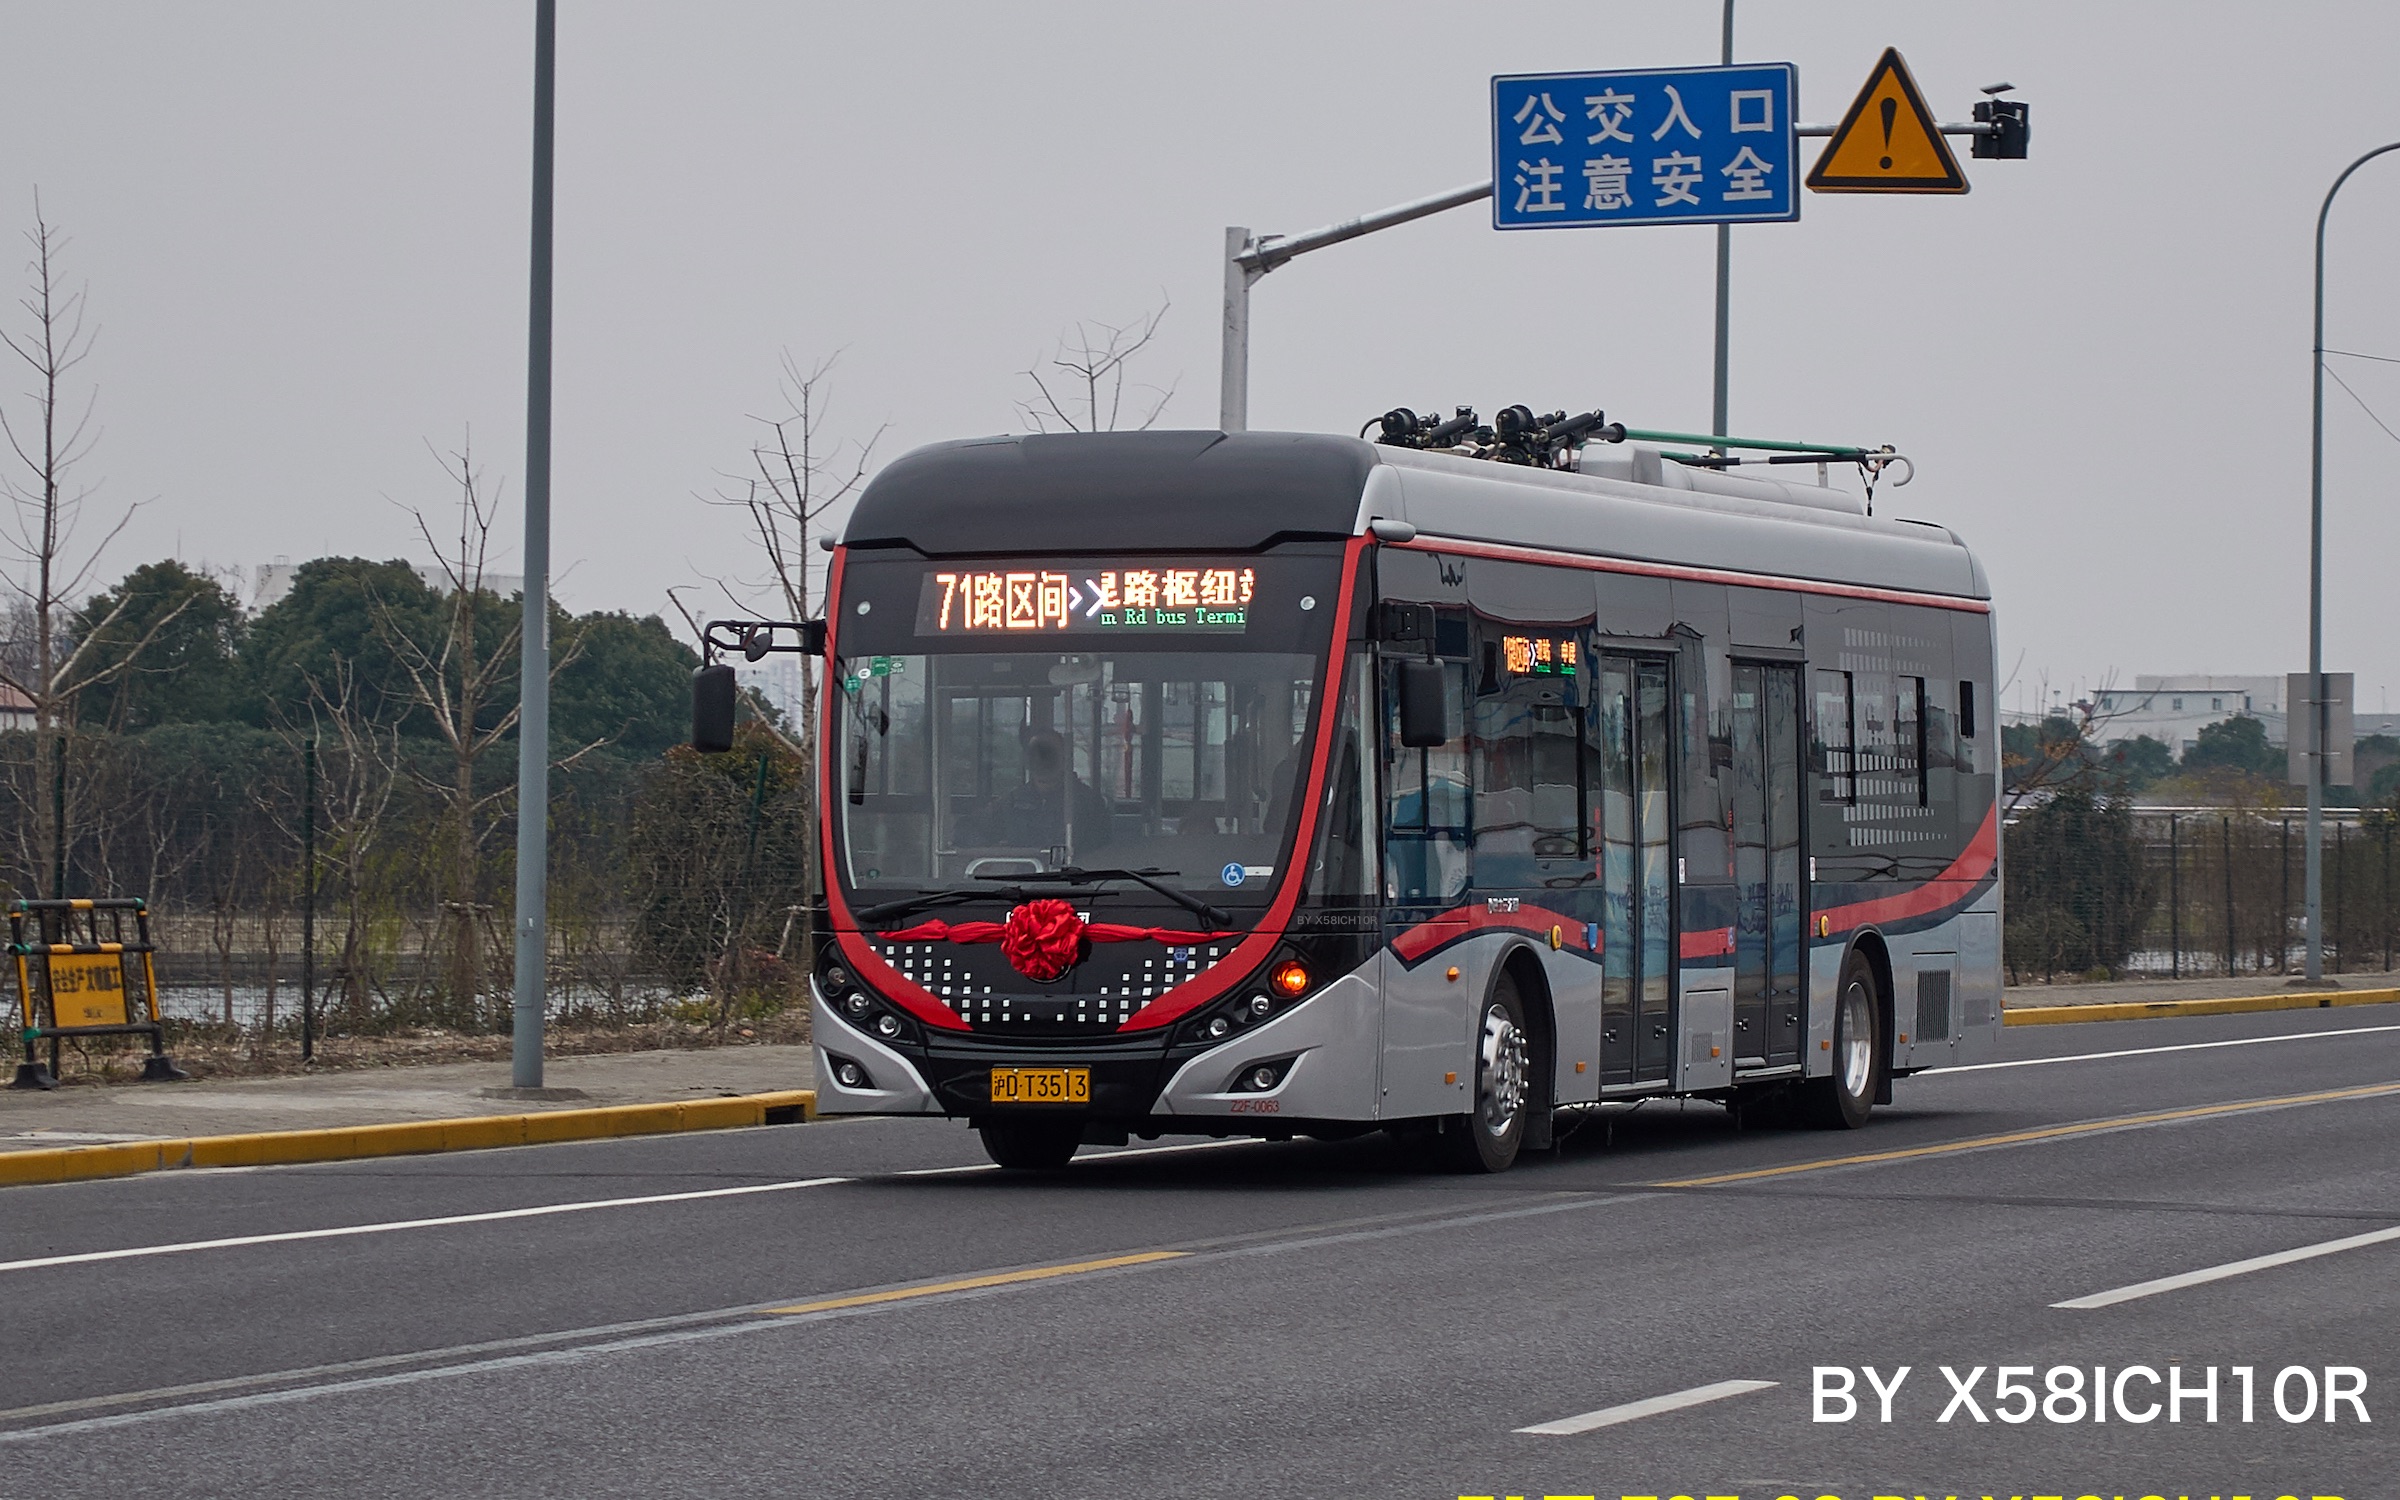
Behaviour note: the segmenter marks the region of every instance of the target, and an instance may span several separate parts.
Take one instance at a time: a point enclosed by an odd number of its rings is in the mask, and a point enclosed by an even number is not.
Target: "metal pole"
[[[2180,897],[2179,815],[2170,815],[2170,920],[2171,942],[2171,977],[2180,978],[2180,920],[2181,916]]]
[[[53,738],[54,777],[53,782],[53,899],[66,900],[66,763],[67,741],[63,730]]]
[[[2351,162],[2333,182],[2322,203],[2316,227],[2312,354],[2312,413],[2310,509],[2309,722],[2308,793],[2305,850],[2305,903],[2308,934],[2305,977],[2312,982],[2323,978],[2322,888],[2322,813],[2328,719],[2323,680],[2322,476],[2322,440],[2324,329],[2324,277],[2326,226],[2335,195],[2358,168],[2377,156],[2400,149],[2400,141],[2373,148]]]
[[[315,959],[315,924],[317,889],[316,840],[317,774],[317,742],[313,736],[303,746],[304,785],[303,796],[304,856],[301,1055],[304,1062],[312,1061],[314,1049]]]
[[[1729,373],[1730,224],[1719,223],[1716,227],[1716,268],[1712,434],[1730,433],[1728,385]],[[1727,66],[1733,64],[1735,0],[1724,0],[1722,23],[1721,62]]]
[[[2235,927],[2234,888],[2230,831],[2230,816],[2221,819],[2221,856],[2224,896],[2225,946],[2227,967],[2226,972],[2229,977],[2237,972],[2237,953]]]
[[[1242,263],[1243,254],[1253,246],[1250,231],[1247,227],[1228,226],[1225,231],[1224,300],[1221,342],[1220,431],[1235,432],[1246,431],[1249,288],[1261,273]]]
[[[525,500],[524,581],[520,686],[517,869],[512,1084],[519,1089],[540,1088],[543,1080],[543,1030],[546,1006],[546,883],[549,725],[549,672],[547,575],[549,558],[553,149],[556,0],[536,0]]]
[[[1220,428],[1229,432],[1247,430],[1248,291],[1254,282],[1297,256],[1490,197],[1494,184],[1488,180],[1295,235],[1255,237],[1245,228],[1227,227],[1225,244],[1226,272],[1221,354]]]

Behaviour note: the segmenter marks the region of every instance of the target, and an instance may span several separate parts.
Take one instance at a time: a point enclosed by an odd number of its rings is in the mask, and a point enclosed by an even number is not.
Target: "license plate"
[[[1086,1068],[1030,1068],[996,1067],[991,1070],[990,1098],[994,1104],[1088,1104],[1090,1100],[1090,1070]]]

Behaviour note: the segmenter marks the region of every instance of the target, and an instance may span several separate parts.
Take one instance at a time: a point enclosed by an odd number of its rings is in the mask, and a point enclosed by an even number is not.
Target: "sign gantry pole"
[[[2324,371],[2324,299],[2326,226],[2335,195],[2358,169],[2373,158],[2400,149],[2400,141],[2376,147],[2353,160],[2335,179],[2320,206],[2315,239],[2312,359],[2312,416],[2310,506],[2308,722],[2307,806],[2304,869],[2306,943],[2305,979],[2320,982],[2323,976],[2322,875],[2322,817],[2328,755],[2328,697],[2323,666],[2323,503],[2322,427]]]
[[[535,66],[527,402],[524,570],[520,684],[517,865],[512,1055],[512,1085],[519,1089],[539,1089],[543,1082],[543,1036],[546,1006],[546,869],[548,820],[549,676],[547,576],[549,548],[555,0],[536,0]]]
[[[1732,432],[1729,423],[1729,366],[1730,222],[1716,225],[1716,267],[1712,434],[1723,435]],[[1721,47],[1721,66],[1733,65],[1735,0],[1724,0]],[[1720,455],[1727,450],[1716,448]]]

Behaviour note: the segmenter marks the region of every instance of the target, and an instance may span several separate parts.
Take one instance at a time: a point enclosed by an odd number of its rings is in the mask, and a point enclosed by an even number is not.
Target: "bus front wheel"
[[[1834,1018],[1833,1069],[1830,1077],[1808,1080],[1805,1114],[1810,1124],[1829,1129],[1857,1129],[1866,1123],[1873,1106],[1882,1059],[1881,1031],[1876,980],[1866,957],[1853,951],[1844,963]]]
[[[1522,1004],[1512,977],[1504,971],[1484,1006],[1475,1035],[1475,1072],[1472,1109],[1465,1117],[1447,1120],[1441,1140],[1450,1165],[1460,1171],[1493,1173],[1508,1170],[1519,1152],[1532,1099],[1531,1053]]]
[[[978,1124],[978,1132],[989,1157],[999,1166],[1010,1169],[1044,1171],[1064,1168],[1081,1143],[1082,1125],[1081,1119],[991,1119]]]

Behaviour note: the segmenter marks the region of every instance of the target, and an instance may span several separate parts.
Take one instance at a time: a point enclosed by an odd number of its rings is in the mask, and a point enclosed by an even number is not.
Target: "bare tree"
[[[0,431],[15,461],[0,484],[11,510],[0,526],[0,545],[16,552],[20,566],[5,582],[23,609],[14,612],[32,638],[0,653],[0,682],[30,702],[37,745],[50,745],[54,786],[63,790],[66,762],[65,727],[74,693],[125,671],[183,606],[165,612],[133,648],[112,662],[99,661],[90,647],[124,608],[124,602],[71,643],[67,638],[67,615],[73,600],[87,592],[97,560],[130,520],[134,507],[127,507],[103,536],[76,561],[74,540],[92,491],[74,473],[98,440],[92,422],[97,392],[87,391],[78,406],[66,387],[91,350],[93,335],[85,326],[86,293],[64,286],[60,262],[68,242],[43,214],[37,192],[29,243],[29,292],[18,303],[30,322],[16,331],[0,331],[0,341],[32,380],[16,415],[0,404]],[[33,795],[34,869],[62,847],[63,796],[46,797]]]
[[[485,809],[514,795],[513,785],[477,793],[475,771],[482,756],[516,729],[522,699],[499,710],[507,682],[518,667],[522,612],[512,612],[506,630],[488,640],[478,633],[478,612],[490,598],[486,583],[490,533],[498,506],[472,459],[471,439],[450,455],[436,455],[458,495],[456,544],[436,538],[422,511],[414,514],[419,532],[437,560],[447,590],[443,606],[430,628],[386,606],[378,606],[375,626],[406,674],[411,696],[450,751],[450,774],[445,782],[419,778],[442,799],[448,846],[444,909],[449,1000],[469,1013],[474,1006],[482,934],[490,929],[478,901],[483,846],[489,830]],[[549,667],[553,678],[580,655],[580,637],[571,635],[558,643]],[[598,747],[605,739],[583,747],[559,762],[564,765]]]
[[[747,471],[732,475],[711,502],[744,511],[767,567],[766,578],[743,582],[743,588],[775,596],[786,620],[807,622],[820,612],[822,593],[815,540],[824,533],[830,511],[854,498],[865,483],[874,450],[889,425],[880,426],[862,442],[837,439],[827,432],[828,380],[839,353],[822,359],[804,372],[786,350],[781,361],[781,415],[752,417],[765,430],[752,446]],[[767,725],[807,765],[814,765],[818,728],[816,661],[801,656],[798,740]],[[810,841],[802,863],[803,896],[815,889],[814,844]],[[817,812],[812,783],[803,778],[803,821],[813,829]],[[702,625],[672,589],[668,595],[697,637]],[[813,923],[804,912],[800,938],[802,955],[813,955]],[[739,609],[735,590],[720,580],[719,589]]]
[[[1180,376],[1163,388],[1137,383],[1132,390],[1156,398],[1137,402],[1138,419],[1133,419],[1126,406],[1128,369],[1135,357],[1151,344],[1170,305],[1163,292],[1158,309],[1129,323],[1079,322],[1062,332],[1050,356],[1019,373],[1035,388],[1035,398],[1017,403],[1022,417],[1035,432],[1146,430],[1156,422],[1175,393]]]

